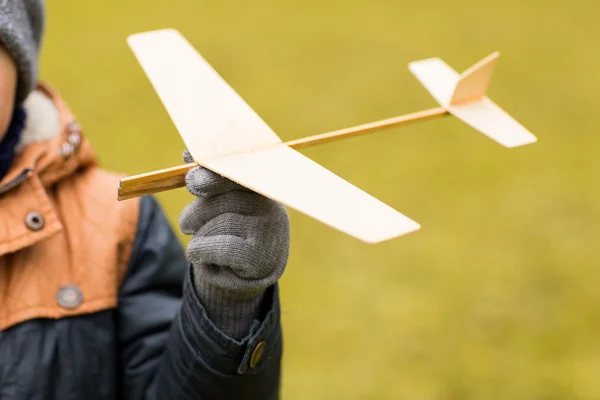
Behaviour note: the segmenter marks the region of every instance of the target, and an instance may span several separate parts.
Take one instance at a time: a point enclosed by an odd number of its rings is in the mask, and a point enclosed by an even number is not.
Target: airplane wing
[[[408,64],[410,70],[438,102],[450,113],[497,142],[509,148],[528,144],[537,141],[536,137],[488,98],[483,96],[474,101],[454,103],[452,101],[454,93],[462,92],[465,87],[458,87],[462,82],[465,86],[473,83],[469,80],[463,80],[461,83],[459,74],[439,58],[432,58]],[[487,88],[489,77],[482,78],[479,83],[486,86],[482,89]],[[485,68],[490,64],[478,64],[479,68]],[[495,61],[495,57],[490,57],[489,62]],[[473,73],[473,69],[468,72]]]
[[[283,144],[264,149],[202,161],[203,166],[263,195],[299,211],[327,225],[365,242],[376,243],[406,234],[419,229],[420,225],[382,202],[359,189],[303,155]]]
[[[254,191],[306,214],[330,226],[366,242],[375,243],[420,229],[418,224],[285,145],[269,127],[217,73],[176,30],[161,30],[133,35],[127,40],[169,113],[185,143],[196,162]]]
[[[167,29],[131,35],[128,39],[129,44],[168,112],[188,149],[196,161],[273,145],[282,142],[277,135],[201,56],[180,33],[172,29]]]

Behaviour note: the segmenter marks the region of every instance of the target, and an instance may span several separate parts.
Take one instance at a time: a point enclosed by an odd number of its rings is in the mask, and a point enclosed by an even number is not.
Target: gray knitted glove
[[[193,235],[187,249],[187,256],[193,267],[194,285],[200,299],[213,323],[226,334],[236,339],[240,339],[247,335],[254,321],[261,318],[261,302],[266,289],[276,283],[283,273],[287,261],[289,249],[289,220],[285,208],[279,204],[241,186],[202,167],[197,167],[188,172],[186,179],[186,188],[197,198],[183,210],[179,222],[183,233]],[[194,162],[187,149],[184,155],[184,162]]]

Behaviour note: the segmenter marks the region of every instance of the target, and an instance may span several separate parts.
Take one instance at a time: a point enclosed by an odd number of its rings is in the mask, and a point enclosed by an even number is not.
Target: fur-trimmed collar
[[[0,181],[0,185],[11,181],[28,170],[41,179],[43,185],[47,187],[78,171],[96,164],[95,156],[80,127],[68,106],[62,99],[58,93],[43,83],[39,83],[36,90],[23,102],[27,113],[27,120],[19,143],[16,148],[17,152],[9,171]]]
[[[24,103],[24,107],[27,114],[26,124],[21,136],[20,140],[16,147],[16,151],[19,153],[29,144],[36,142],[42,142],[51,140],[59,134],[60,130],[60,117],[59,112],[52,100],[40,91],[36,90],[30,94]]]

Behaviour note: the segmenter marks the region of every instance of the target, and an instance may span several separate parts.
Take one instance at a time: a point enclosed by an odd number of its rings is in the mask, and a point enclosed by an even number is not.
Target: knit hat
[[[16,98],[17,103],[21,103],[33,89],[38,80],[38,57],[44,26],[44,0],[0,0],[0,42],[9,52],[16,63],[18,70],[18,78]]]

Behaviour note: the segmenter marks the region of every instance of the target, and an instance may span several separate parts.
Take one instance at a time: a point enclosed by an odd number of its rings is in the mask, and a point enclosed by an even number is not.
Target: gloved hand
[[[187,247],[187,257],[193,266],[194,286],[200,299],[213,323],[226,334],[236,339],[240,339],[247,335],[254,321],[260,318],[261,304],[264,292],[280,278],[287,262],[289,247],[289,221],[287,213],[283,206],[236,183],[202,167],[196,167],[186,174],[186,188],[197,198],[181,212],[179,223],[184,234],[194,235]],[[186,149],[183,157],[186,164],[194,160]]]

